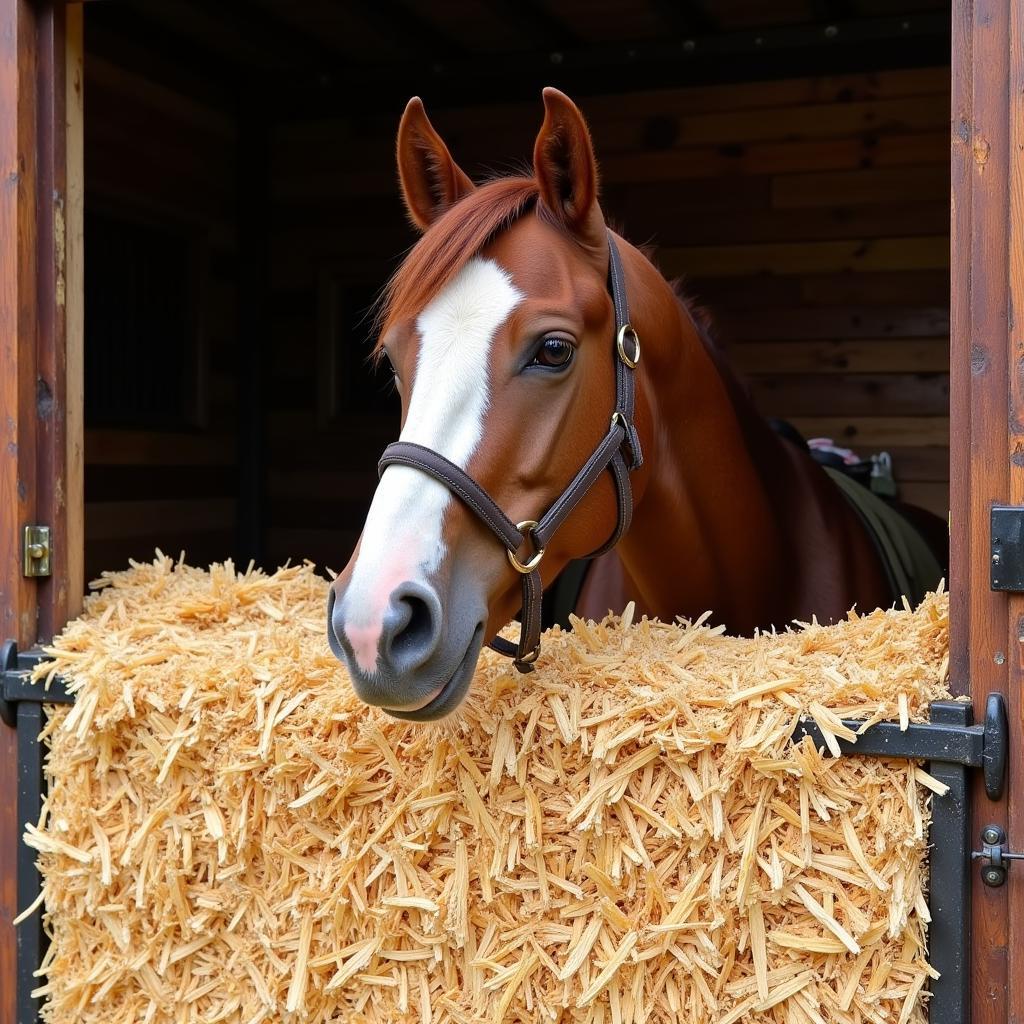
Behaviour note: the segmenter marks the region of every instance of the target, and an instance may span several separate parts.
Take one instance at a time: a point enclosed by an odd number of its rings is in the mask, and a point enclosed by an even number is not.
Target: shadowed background
[[[528,157],[541,119],[540,86],[553,83],[571,94],[589,118],[603,174],[603,206],[632,241],[651,242],[667,276],[686,275],[765,413],[788,418],[808,436],[828,435],[863,452],[891,450],[902,497],[945,516],[948,505],[949,5],[848,0],[584,2],[580,0],[450,0],[426,5],[390,0],[342,3],[259,0],[212,6],[193,0],[110,1],[86,7],[86,564],[89,577],[161,546],[196,563],[229,555],[273,565],[305,556],[338,569],[347,561],[375,485],[377,454],[397,433],[398,403],[368,367],[368,307],[414,236],[404,220],[393,162],[394,133],[406,98],[418,93],[459,163],[474,176],[510,169]]]

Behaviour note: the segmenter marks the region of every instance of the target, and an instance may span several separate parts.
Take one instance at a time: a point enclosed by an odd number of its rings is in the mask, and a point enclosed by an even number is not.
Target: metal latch
[[[994,505],[990,511],[990,589],[994,591],[1024,592],[1024,507],[1018,506]]]
[[[23,546],[23,576],[28,577],[45,577],[51,575],[51,554],[50,527],[39,525],[28,525],[24,527]]]
[[[1006,847],[1006,833],[1000,825],[990,824],[983,829],[981,835],[982,849],[971,853],[972,860],[980,860],[988,862],[982,865],[981,874],[983,882],[989,887],[1000,887],[1006,882],[1006,875],[1012,861],[1017,860],[1024,860],[1024,853],[1009,852]]]

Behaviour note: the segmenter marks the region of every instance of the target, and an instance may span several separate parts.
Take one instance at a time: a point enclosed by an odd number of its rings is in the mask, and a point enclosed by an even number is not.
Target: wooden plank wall
[[[948,505],[949,68],[939,68],[585,98],[580,104],[590,121],[602,168],[604,206],[628,238],[657,243],[659,264],[669,276],[687,274],[689,291],[712,310],[718,329],[764,413],[786,417],[808,436],[827,435],[867,453],[884,447],[893,453],[903,497],[945,516]],[[392,157],[398,110],[388,117],[351,117],[279,126],[273,147],[271,278],[272,343],[267,561],[307,556],[337,568],[346,562],[374,486],[376,455],[396,431],[393,415],[342,415],[331,428],[318,427],[316,409],[318,283],[326,271],[352,287],[382,284],[397,257],[413,241],[397,197]],[[429,111],[459,162],[473,175],[508,169],[528,156],[542,115],[539,99],[532,103]]]
[[[236,304],[236,129],[234,120],[225,113],[114,66],[87,52],[85,89],[87,116],[85,138],[86,206],[93,202],[164,224],[179,226],[203,242],[206,255],[202,276],[201,325],[209,406],[204,427],[186,432],[91,428],[86,431],[86,579],[94,578],[101,570],[125,567],[128,558],[151,558],[155,545],[176,556],[182,548],[198,564],[234,552],[236,507],[235,442],[237,353]]]

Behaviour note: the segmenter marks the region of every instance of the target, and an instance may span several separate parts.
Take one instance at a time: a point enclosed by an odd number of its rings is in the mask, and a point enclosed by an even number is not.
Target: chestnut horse
[[[500,178],[477,187],[457,165],[415,97],[406,107],[397,136],[398,171],[408,214],[423,235],[392,279],[383,299],[378,354],[391,363],[402,402],[401,440],[438,453],[485,491],[512,522],[541,519],[608,433],[617,390],[615,358],[616,314],[609,291],[609,234],[597,195],[597,167],[587,126],[576,105],[555,89],[544,90],[545,117],[535,144],[533,176]],[[613,234],[622,263],[632,325],[643,345],[635,372],[635,428],[644,461],[630,476],[633,522],[614,550],[593,563],[577,609],[596,616],[635,600],[637,612],[669,620],[713,609],[717,619],[738,634],[799,619],[837,620],[854,605],[869,610],[894,600],[881,558],[860,517],[817,463],[761,420],[688,307],[642,252]],[[467,692],[481,648],[514,618],[522,603],[521,578],[493,534],[451,487],[413,464],[385,467],[356,550],[329,592],[328,631],[332,649],[346,665],[358,696],[400,718],[435,720],[457,708]],[[547,545],[538,569],[547,586],[571,560],[588,557],[612,536],[623,508],[611,473],[604,472],[588,490]]]

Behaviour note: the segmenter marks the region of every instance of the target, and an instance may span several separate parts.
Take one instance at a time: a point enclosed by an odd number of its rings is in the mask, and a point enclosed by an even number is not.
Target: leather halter
[[[611,537],[588,557],[593,558],[611,549],[629,528],[633,509],[629,473],[642,465],[641,444],[633,423],[635,404],[635,369],[640,357],[640,340],[630,324],[624,275],[616,243],[609,232],[609,287],[615,311],[614,353],[616,370],[615,407],[607,434],[558,499],[538,521],[512,522],[485,490],[462,469],[432,449],[414,443],[401,441],[390,444],[384,451],[377,467],[380,475],[390,465],[403,465],[418,469],[443,484],[468,507],[501,542],[513,567],[522,575],[523,594],[520,637],[517,645],[497,636],[489,646],[512,659],[519,672],[531,672],[540,650],[542,581],[538,567],[551,538],[606,469],[610,470],[615,484],[618,509],[617,523]],[[519,561],[518,553],[529,538],[534,554],[525,561]]]

